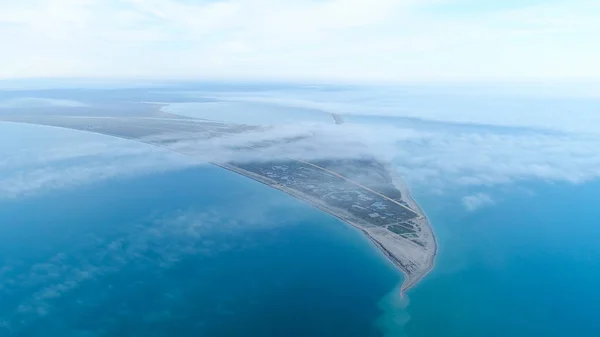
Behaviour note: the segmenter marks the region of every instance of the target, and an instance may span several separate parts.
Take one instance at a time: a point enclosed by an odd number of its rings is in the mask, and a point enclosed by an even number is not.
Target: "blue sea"
[[[444,197],[420,197],[419,201],[432,221],[440,246],[436,267],[432,274],[408,294],[410,305],[403,308],[391,301],[387,301],[387,318],[398,316],[406,321],[402,328],[393,324],[386,325],[389,336],[404,335],[417,337],[426,336],[600,336],[600,323],[597,319],[600,293],[597,287],[600,282],[600,209],[600,182],[577,185],[536,182],[522,185],[518,188],[498,188],[492,191],[499,203],[470,214],[464,211],[455,197],[448,195]]]
[[[441,247],[434,272],[402,299],[397,294],[401,277],[359,232],[320,211],[253,181],[207,165],[138,177],[120,178],[16,200],[3,200],[0,205],[0,255],[2,280],[0,310],[0,336],[425,336],[599,336],[600,324],[596,318],[600,294],[597,289],[600,279],[599,183],[580,185],[529,183],[527,192],[505,189],[497,191],[498,204],[469,214],[452,195],[434,196],[419,190],[416,196],[433,223]]]
[[[1,266],[0,336],[374,336],[379,334],[375,321],[380,313],[377,301],[399,282],[400,276],[356,230],[305,204],[238,175],[214,167],[206,166],[133,178],[117,179],[18,200],[3,200],[0,204],[0,257]]]

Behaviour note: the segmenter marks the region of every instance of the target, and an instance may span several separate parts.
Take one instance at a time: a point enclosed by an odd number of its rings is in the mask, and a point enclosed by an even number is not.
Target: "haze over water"
[[[1,151],[12,155],[9,141],[18,138],[27,149],[43,159],[23,166],[18,155],[0,163],[0,193],[0,251],[2,283],[0,310],[0,336],[20,331],[35,337],[47,331],[63,336],[146,336],[206,334],[212,336],[421,336],[425,337],[536,336],[599,336],[600,328],[594,316],[600,296],[595,286],[600,283],[600,242],[597,150],[598,139],[587,125],[583,134],[518,126],[472,125],[404,118],[355,116],[346,118],[350,131],[364,131],[355,125],[366,124],[378,132],[357,133],[357,137],[373,136],[373,150],[392,154],[397,170],[409,181],[414,197],[430,218],[440,247],[434,271],[402,299],[397,296],[401,276],[360,233],[335,219],[292,198],[240,176],[211,167],[168,166],[164,163],[179,161],[162,153],[149,153],[146,146],[73,131],[21,125],[0,125]],[[54,166],[52,156],[85,141],[113,143],[105,149],[78,147]],[[312,122],[331,121],[328,115],[293,109],[292,117]],[[289,122],[289,116],[278,121],[271,116],[282,108],[265,104],[259,118],[277,123]],[[46,152],[50,138],[68,145],[60,151]],[[225,117],[235,119],[246,110],[240,109]]]

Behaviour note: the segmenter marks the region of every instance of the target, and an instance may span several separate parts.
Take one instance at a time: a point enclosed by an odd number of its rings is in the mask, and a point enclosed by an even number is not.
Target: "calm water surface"
[[[469,213],[460,206],[460,196],[469,191],[457,191],[455,195],[447,194],[443,197],[420,196],[419,200],[433,222],[440,245],[440,250],[435,271],[417,287],[402,301],[386,299],[381,304],[387,309],[380,321],[389,336],[435,337],[440,336],[462,337],[491,336],[600,336],[600,323],[597,319],[600,292],[597,287],[600,282],[600,211],[600,183],[595,182],[582,185],[550,184],[528,184],[526,193],[516,188],[505,188],[489,191],[497,201],[496,205]]]
[[[235,174],[211,167],[202,167],[172,172],[111,181],[17,200],[0,201],[0,256],[1,268],[0,336],[333,336],[380,336],[376,321],[381,312],[377,302],[399,282],[400,276],[356,230],[292,198]]]

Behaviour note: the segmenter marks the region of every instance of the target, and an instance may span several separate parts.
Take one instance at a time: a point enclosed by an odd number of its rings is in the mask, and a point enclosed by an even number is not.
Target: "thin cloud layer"
[[[600,30],[597,18],[600,10],[595,0],[492,2],[417,0],[329,0],[325,1],[231,0],[207,1],[159,0],[58,0],[54,1],[32,0],[15,1],[3,0],[0,4],[0,44],[8,46],[0,56],[0,78],[81,78],[85,77],[108,78],[279,79],[341,81],[399,81],[482,80],[600,78],[596,60],[600,58],[600,48],[595,42]]]
[[[387,163],[413,184],[432,190],[458,186],[489,186],[533,180],[556,181],[579,183],[598,178],[600,174],[600,157],[596,150],[600,144],[600,137],[587,134],[554,134],[542,132],[508,132],[504,130],[498,132],[482,129],[454,130],[434,129],[424,130],[378,124],[365,125],[347,124],[340,126],[315,123],[296,123],[243,133],[210,140],[187,139],[181,135],[171,135],[173,141],[169,147],[198,159],[213,162],[244,161],[266,161],[291,158],[307,160],[336,159],[348,159],[373,156]]]
[[[17,140],[21,146],[15,147],[5,143],[0,148],[2,155],[0,162],[0,199],[16,199],[54,190],[58,190],[120,177],[133,176],[167,170],[178,169],[198,164],[189,158],[150,146],[103,136],[88,135],[81,132],[56,129],[44,127],[3,124],[0,128],[7,139]]]
[[[294,217],[269,214],[269,202],[278,202],[274,200],[266,200],[261,212],[250,202],[235,202],[241,213],[232,214],[224,210],[222,205],[217,208],[199,210],[195,209],[181,210],[166,214],[155,214],[147,219],[139,219],[107,234],[102,232],[91,232],[81,237],[69,247],[63,247],[48,256],[27,261],[7,260],[0,269],[0,296],[12,299],[17,295],[18,300],[0,305],[0,336],[7,330],[17,334],[36,330],[39,322],[49,317],[66,316],[73,313],[68,308],[87,308],[87,301],[98,304],[111,299],[106,297],[113,289],[104,285],[99,290],[83,293],[77,291],[83,288],[92,287],[100,282],[115,282],[115,275],[126,275],[134,270],[154,275],[161,274],[188,258],[211,258],[227,252],[251,249],[264,243],[245,237],[249,232],[268,229],[285,224]],[[44,327],[50,329],[60,328],[61,320],[53,320]],[[121,286],[136,286],[137,280],[125,277]],[[171,288],[156,296],[170,296],[178,290]],[[67,306],[56,304],[66,297],[69,301]],[[106,329],[106,322],[99,322]]]
[[[183,95],[191,98],[214,99],[226,102],[257,104],[271,107],[270,119],[277,120],[281,114],[303,108],[313,114],[304,113],[304,118],[315,119],[315,114],[338,114],[352,118],[357,116],[400,117],[407,119],[458,124],[472,124],[476,126],[489,126],[512,127],[565,132],[573,132],[600,133],[600,116],[597,112],[600,108],[600,85],[593,83],[532,84],[516,85],[415,86],[343,87],[334,87],[330,90],[307,87],[299,87],[295,90],[267,90],[252,92],[245,91],[235,92],[188,92]],[[173,105],[165,110],[186,115],[186,103]],[[202,103],[197,105],[194,113],[196,117],[203,115]],[[219,111],[231,113],[229,107],[223,106]],[[243,111],[239,111],[237,115],[242,115]]]
[[[277,90],[215,91],[189,91],[172,93],[173,97],[211,103],[178,103],[164,109],[170,113],[179,113],[193,110],[195,117],[218,119],[224,111],[227,121],[242,120],[248,124],[262,124],[266,121],[273,121],[270,126],[250,127],[241,132],[220,135],[209,130],[204,133],[172,133],[141,139],[144,143],[158,144],[162,149],[89,133],[52,128],[7,124],[0,125],[2,134],[7,139],[17,139],[20,145],[16,147],[8,142],[0,143],[0,172],[0,199],[19,198],[47,190],[64,188],[110,178],[179,168],[200,163],[222,163],[236,161],[349,159],[373,156],[386,163],[415,187],[430,192],[439,192],[449,188],[469,186],[490,186],[536,180],[582,183],[600,177],[600,132],[597,113],[591,113],[599,101],[592,97],[561,99],[532,94],[521,97],[515,93],[493,94],[493,88],[481,88],[473,92],[471,88],[409,87],[368,88],[360,87],[298,87]],[[505,110],[500,102],[520,100],[520,110]],[[332,113],[345,114],[346,124],[334,126]],[[205,105],[209,105],[208,116],[204,116]],[[259,116],[252,114],[258,106]],[[60,101],[72,102],[61,97]],[[169,153],[164,147],[178,154]]]
[[[489,195],[482,193],[476,193],[478,194],[469,195],[462,198],[462,203],[466,210],[470,212],[473,212],[481,208],[493,205],[496,203]]]
[[[0,180],[0,198],[17,198],[35,194],[41,191],[64,188],[111,178],[179,168],[195,164],[211,162],[215,163],[298,159],[309,160],[336,159],[351,159],[373,156],[384,162],[403,177],[414,187],[430,192],[442,191],[449,188],[469,186],[492,186],[535,180],[580,183],[600,178],[600,156],[596,150],[600,145],[600,137],[588,134],[564,134],[528,131],[442,128],[424,129],[378,124],[349,124],[339,125],[315,123],[297,123],[257,129],[223,136],[188,134],[167,134],[141,140],[150,143],[157,143],[183,156],[126,141],[86,143],[77,146],[67,142],[49,149],[44,148],[7,152],[0,164],[3,174]]]
[[[87,106],[84,103],[73,100],[55,99],[42,98],[28,97],[23,98],[19,98],[4,100],[0,100],[0,109],[13,109],[26,108],[49,107],[66,107],[64,108],[72,107],[74,108]]]

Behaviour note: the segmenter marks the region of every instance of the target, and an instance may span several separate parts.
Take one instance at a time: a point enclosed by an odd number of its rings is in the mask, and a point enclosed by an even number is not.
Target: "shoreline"
[[[418,280],[407,286],[405,281],[400,288],[401,296],[409,289],[415,286],[428,274],[432,271],[435,266],[435,260],[438,253],[439,247],[435,233],[427,215],[413,198],[408,187],[405,184],[399,175],[393,170],[388,170],[394,186],[400,190],[402,196],[402,200],[406,202],[410,207],[423,217],[423,219],[431,236],[433,247],[433,252],[429,260],[428,267]]]
[[[405,277],[401,287],[401,295],[414,286],[434,268],[434,261],[437,254],[437,242],[430,223],[424,212],[413,199],[407,187],[394,170],[390,170],[388,166],[385,170],[389,174],[390,182],[400,193],[400,199],[392,199],[368,187],[362,185],[341,175],[308,162],[295,160],[314,167],[344,179],[362,189],[386,199],[413,212],[417,216],[408,220],[416,230],[411,236],[400,235],[391,231],[385,226],[376,226],[367,219],[355,216],[344,209],[330,205],[317,198],[287,187],[267,177],[256,174],[227,163],[221,164],[210,162],[215,166],[227,169],[231,171],[259,182],[287,194],[339,219],[364,233],[370,241]],[[106,131],[102,132],[81,128],[77,128],[49,123],[30,123],[20,120],[8,120],[7,122],[44,125],[87,132],[103,134],[109,136],[137,141],[179,153],[185,156],[190,156],[190,153],[164,145],[158,142],[151,142],[124,134],[117,134]]]
[[[400,288],[400,296],[402,297],[406,291],[415,286],[432,270],[435,264],[434,262],[437,252],[437,243],[430,224],[423,211],[416,203],[406,188],[401,182],[399,186],[396,178],[392,178],[392,183],[400,190],[402,197],[402,201],[406,202],[408,206],[420,215],[426,226],[424,226],[429,234],[430,244],[433,248],[433,253],[427,260],[426,268],[418,274],[411,277],[410,272],[402,264],[399,258],[378,239],[376,233],[370,233],[368,224],[362,225],[353,220],[351,215],[346,215],[343,210],[333,209],[325,204],[321,201],[291,189],[286,188],[266,177],[258,175],[235,166],[227,164],[210,163],[216,166],[246,177],[272,188],[285,193],[296,199],[304,202],[336,218],[360,231],[368,240],[386,259],[390,263],[403,274],[404,279]],[[415,244],[405,238],[399,237],[407,244]]]

